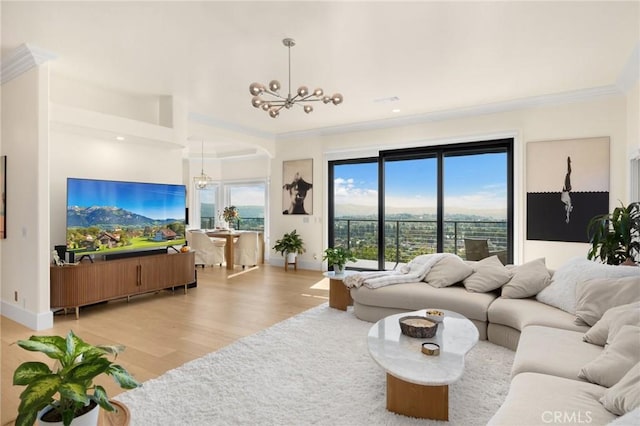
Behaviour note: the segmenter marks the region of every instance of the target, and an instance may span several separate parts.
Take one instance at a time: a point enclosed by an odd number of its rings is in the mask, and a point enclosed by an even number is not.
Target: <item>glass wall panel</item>
[[[434,156],[430,158],[395,159],[385,159],[384,166],[384,212],[385,223],[384,232],[384,262],[385,269],[392,269],[399,264],[405,264],[418,255],[437,252],[437,160]]]
[[[508,185],[507,152],[496,152],[494,153],[475,153],[467,155],[459,154],[445,155],[443,169],[444,243],[443,251],[456,254],[469,260],[479,260],[468,258],[474,257],[474,253],[467,253],[468,250],[474,251],[474,245],[482,250],[486,244],[489,254],[497,254],[503,262],[507,262],[508,238],[507,220],[508,216]],[[465,249],[465,240],[468,241]]]
[[[378,163],[375,161],[347,163],[343,162],[330,164],[330,173],[333,177],[330,193],[332,201],[330,216],[332,220],[330,232],[330,246],[335,247],[340,246],[350,248],[358,259],[357,263],[349,263],[347,267],[378,269],[378,258],[379,254],[378,245]]]

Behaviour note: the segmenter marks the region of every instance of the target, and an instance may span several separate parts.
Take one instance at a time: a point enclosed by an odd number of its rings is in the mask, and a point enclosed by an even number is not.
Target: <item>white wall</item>
[[[159,96],[137,96],[127,93],[122,93],[107,89],[91,83],[71,79],[54,73],[51,78],[51,86],[50,99],[52,103],[68,106],[80,109],[98,112],[111,115],[123,117],[154,124],[161,124],[160,116],[167,112],[172,112],[172,104]]]
[[[7,238],[1,242],[3,248],[1,260],[2,290],[2,314],[37,330],[52,327],[53,319],[49,307],[49,173],[48,112],[49,66],[45,64],[30,70],[3,85],[2,90],[2,154],[7,155],[7,207],[6,211],[7,225]]]
[[[321,253],[326,244],[326,157],[336,158],[355,158],[365,153],[371,153],[373,148],[386,149],[392,147],[421,146],[455,142],[487,139],[511,135],[515,137],[515,254],[517,264],[540,257],[546,257],[548,267],[556,268],[570,258],[576,256],[586,256],[588,245],[584,243],[569,243],[526,240],[525,221],[526,198],[525,163],[526,143],[534,141],[606,136],[611,137],[610,192],[610,206],[616,206],[619,200],[626,201],[628,197],[627,108],[625,95],[596,98],[580,102],[538,107],[500,113],[480,114],[468,117],[423,123],[392,128],[327,135],[303,139],[277,141],[277,156],[272,163],[272,215],[271,230],[274,237],[295,228],[302,234],[307,244],[307,251],[301,261],[315,269],[320,269],[320,261],[313,259],[313,253]],[[282,203],[281,178],[282,160],[314,158],[314,214],[309,217],[289,217],[278,214]]]

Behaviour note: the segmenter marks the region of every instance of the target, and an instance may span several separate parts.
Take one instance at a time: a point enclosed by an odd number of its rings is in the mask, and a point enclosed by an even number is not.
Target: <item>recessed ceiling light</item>
[[[121,136],[116,136],[116,140],[120,141],[124,141],[125,139],[125,137]]]
[[[397,109],[392,109],[392,113],[398,113],[402,110],[395,108]]]
[[[395,102],[399,101],[399,97],[395,96],[389,96],[391,97],[380,98],[374,99],[373,102],[376,103],[388,103]]]

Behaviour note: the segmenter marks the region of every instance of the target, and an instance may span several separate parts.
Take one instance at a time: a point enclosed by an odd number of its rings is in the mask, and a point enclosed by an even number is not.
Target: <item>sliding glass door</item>
[[[389,270],[406,263],[418,255],[439,252],[455,253],[464,258],[469,258],[464,240],[480,240],[491,254],[497,254],[504,264],[512,260],[513,244],[513,139],[504,139],[495,141],[384,151],[376,158],[334,161],[329,163],[329,246],[345,246],[355,251],[358,263],[346,265],[353,268]]]
[[[385,269],[393,269],[399,264],[408,262],[419,254],[437,253],[437,193],[437,158],[431,155],[426,157],[395,157],[383,158],[384,175],[383,179],[384,205],[384,263]]]

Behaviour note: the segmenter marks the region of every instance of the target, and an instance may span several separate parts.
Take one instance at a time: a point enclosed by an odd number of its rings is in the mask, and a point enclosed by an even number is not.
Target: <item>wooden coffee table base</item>
[[[407,382],[397,378],[387,373],[387,409],[393,412],[411,417],[431,419],[448,421],[448,386],[425,386]]]

